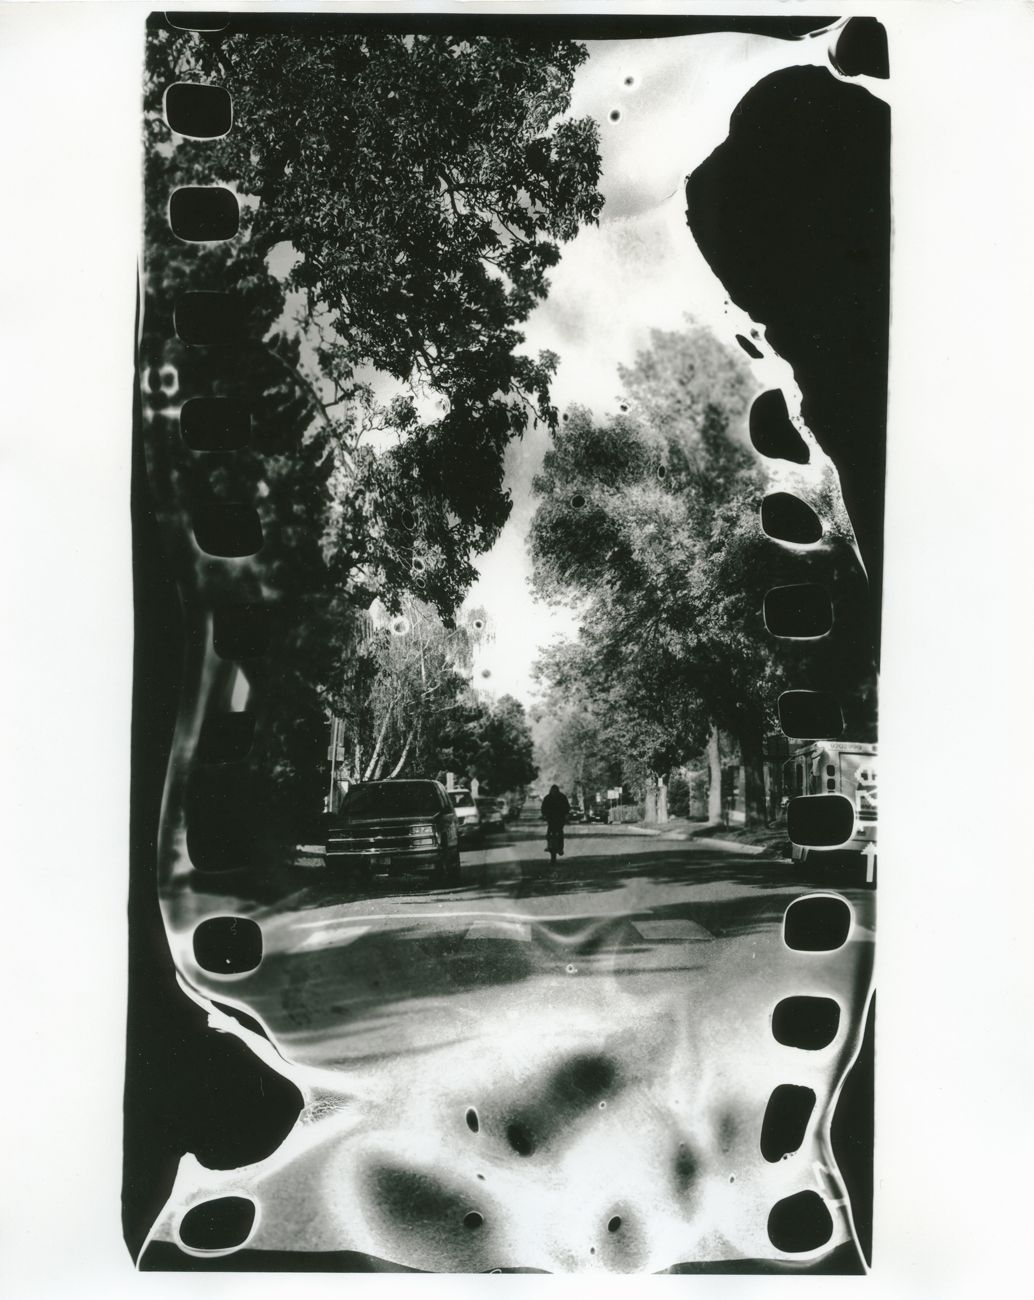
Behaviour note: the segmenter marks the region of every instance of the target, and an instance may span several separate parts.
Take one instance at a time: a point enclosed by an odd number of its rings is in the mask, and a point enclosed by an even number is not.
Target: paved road
[[[242,897],[211,887],[182,890],[167,902],[167,919],[182,941],[204,916],[233,914],[258,919],[263,931],[264,959],[254,975],[229,979],[196,971],[198,985],[215,996],[247,1004],[287,1056],[307,1064],[332,1067],[390,1053],[420,1052],[468,1037],[485,1016],[519,1021],[541,1019],[541,1008],[565,1006],[590,1020],[615,998],[666,999],[675,988],[714,1004],[718,980],[725,981],[714,1012],[728,1015],[730,1003],[753,995],[749,971],[763,969],[771,988],[815,972],[815,955],[789,954],[782,940],[783,915],[792,899],[817,889],[794,865],[633,834],[618,827],[569,827],[565,854],[553,870],[543,847],[543,828],[535,822],[519,824],[463,855],[461,882],[438,888],[425,879],[380,880],[362,894],[318,868],[301,868],[277,881],[238,881]],[[836,889],[854,908],[855,939],[872,937],[872,895],[854,887]],[[842,954],[834,967],[846,970]]]
[[[201,994],[257,1022],[310,1102],[305,1119],[268,1163],[238,1173],[186,1169],[159,1233],[171,1237],[177,1203],[232,1192],[257,1196],[264,1208],[256,1249],[353,1250],[410,1267],[473,1271],[494,1267],[652,1271],[683,1261],[796,1259],[805,1246],[774,1250],[767,1227],[772,1206],[802,1195],[822,1198],[812,1260],[851,1240],[846,1201],[828,1146],[828,1121],[840,1081],[854,1057],[871,975],[874,894],[857,888],[837,889],[851,926],[833,951],[794,950],[784,942],[784,913],[818,886],[789,864],[631,834],[619,827],[575,827],[553,876],[538,825],[529,823],[464,856],[462,882],[445,888],[395,881],[356,895],[317,870],[275,880],[240,881],[238,895],[190,886],[163,900],[180,967]],[[239,976],[214,976],[193,964],[189,939],[198,920],[219,915],[250,916],[261,925],[265,955],[256,970]],[[794,997],[833,999],[841,1011],[834,1037],[816,1051],[776,1040],[772,1017],[777,1004]],[[772,1098],[795,1104],[814,1093],[803,1114],[771,1124]],[[764,1153],[761,1134],[786,1145]]]

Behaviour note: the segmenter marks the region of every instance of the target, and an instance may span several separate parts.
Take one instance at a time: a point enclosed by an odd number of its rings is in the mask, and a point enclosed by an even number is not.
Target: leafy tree
[[[538,769],[534,760],[534,745],[524,706],[512,696],[504,695],[492,704],[479,730],[478,747],[472,766],[472,773],[492,791],[497,793],[522,789],[536,777]]]
[[[297,385],[324,420],[333,458],[371,496],[376,527],[361,530],[350,516],[331,519],[331,547],[392,607],[407,590],[452,615],[474,575],[470,557],[491,546],[510,510],[501,468],[505,446],[534,418],[555,423],[548,388],[556,357],[522,355],[520,324],[548,290],[547,271],[559,260],[559,245],[597,217],[601,206],[596,128],[591,119],[565,120],[573,76],[587,51],[575,42],[436,36],[230,33],[222,37],[154,29],[149,37],[146,88],[148,278],[165,297],[185,280],[164,212],[168,195],[177,185],[230,182],[241,196],[241,233],[233,242],[190,249],[191,285],[238,290],[257,314],[252,333],[290,365],[268,332],[274,320],[282,339],[291,333],[280,319],[288,298],[299,304],[308,370],[295,365]],[[218,141],[171,140],[161,116],[162,93],[172,80],[212,80],[230,91],[236,113],[232,130]],[[377,454],[357,455],[359,441],[371,430],[393,440]],[[394,395],[383,399],[385,378],[395,381]]]
[[[627,394],[624,412],[598,426],[585,410],[573,409],[556,436],[535,486],[543,498],[531,530],[536,588],[548,599],[582,601],[586,610],[576,663],[585,679],[616,694],[630,730],[629,747],[658,778],[700,749],[710,724],[729,729],[740,739],[751,819],[764,818],[762,743],[780,675],[771,641],[754,632],[761,600],[756,507],[761,488],[752,456],[733,433],[745,415],[750,390],[738,361],[704,330],[692,329],[679,334],[654,333],[650,349],[622,374]]]
[[[657,667],[628,640],[622,648],[606,636],[606,623],[594,621],[601,611],[595,609],[593,626],[584,627],[578,640],[549,647],[536,666],[537,677],[548,687],[539,722],[540,765],[585,790],[628,785],[640,790],[658,786],[672,766],[696,752],[702,730],[694,696],[674,693],[670,679],[656,681]]]
[[[354,654],[333,691],[327,693],[328,706],[341,723],[346,753],[341,776],[353,781],[384,779],[404,775],[431,775],[459,763],[465,769],[473,759],[479,743],[477,728],[485,722],[483,711],[470,696],[468,683],[473,639],[467,625],[447,628],[429,605],[408,598],[401,613],[390,616],[383,607],[367,616]]]
[[[312,33],[203,35],[153,26],[148,34],[145,71],[145,246],[141,359],[149,479],[177,568],[203,587],[206,598],[272,604],[276,615],[269,654],[249,667],[250,708],[259,719],[253,753],[258,805],[313,811],[323,798],[327,712],[370,714],[374,749],[386,699],[363,694],[379,689],[364,613],[377,598],[394,613],[416,599],[450,623],[474,575],[473,557],[491,546],[510,511],[502,470],[504,447],[534,419],[556,421],[548,391],[556,357],[522,355],[520,325],[545,292],[562,243],[600,212],[595,126],[588,119],[561,122],[584,47],[567,42]],[[229,566],[198,564],[187,516],[212,500],[252,504],[264,527],[263,550],[227,578]],[[240,234],[220,243],[186,243],[171,234],[167,201],[176,187],[218,183],[235,188],[242,209]],[[232,453],[197,454],[179,437],[179,404],[194,396],[237,397],[250,411],[251,442]],[[173,135],[163,119],[163,93],[176,80],[225,86],[234,104],[234,127],[222,140],[194,141]],[[173,311],[185,290],[230,291],[241,308],[243,342],[192,348],[177,341]],[[443,689],[441,710],[423,710],[406,762],[411,765],[438,751],[470,765],[479,710],[459,701],[458,688]],[[384,737],[398,763],[407,737],[398,702]],[[154,381],[171,364],[179,382],[163,395]]]

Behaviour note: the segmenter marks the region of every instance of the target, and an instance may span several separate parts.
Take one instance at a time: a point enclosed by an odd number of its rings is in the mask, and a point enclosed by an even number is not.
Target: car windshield
[[[473,799],[468,791],[450,791],[449,795],[454,807],[475,807]]]
[[[431,782],[407,781],[392,781],[353,787],[347,794],[341,806],[341,813],[348,815],[396,816],[417,815],[432,815],[438,812],[441,806],[434,786]]]

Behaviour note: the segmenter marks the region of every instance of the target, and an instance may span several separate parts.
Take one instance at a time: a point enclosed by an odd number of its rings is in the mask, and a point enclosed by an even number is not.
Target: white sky
[[[735,348],[734,334],[749,332],[753,322],[726,300],[725,292],[697,248],[685,220],[684,178],[726,138],[731,111],[751,86],[774,70],[795,64],[827,64],[828,36],[793,42],[751,35],[717,33],[671,39],[591,43],[589,59],[576,76],[572,105],[574,116],[593,115],[600,125],[603,171],[600,188],[606,199],[600,226],[584,229],[564,250],[551,278],[551,293],[525,324],[527,352],[552,349],[561,359],[551,391],[560,411],[576,401],[602,418],[616,409],[620,399],[619,364],[629,364],[648,343],[651,329],[679,329],[688,313]],[[507,453],[507,484],[514,498],[514,510],[495,547],[483,557],[467,604],[484,606],[495,634],[475,663],[475,684],[498,694],[511,693],[526,703],[533,697],[531,667],[541,647],[561,635],[574,635],[578,624],[571,611],[550,609],[533,601],[528,585],[531,569],[525,541],[535,506],[530,487],[549,443],[548,431],[531,429]],[[753,365],[763,382],[793,383],[777,357]]]

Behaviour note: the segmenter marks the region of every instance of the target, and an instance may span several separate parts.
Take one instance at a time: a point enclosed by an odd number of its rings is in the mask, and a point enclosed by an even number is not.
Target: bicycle
[[[546,846],[550,854],[551,861],[551,865],[555,865],[558,854],[563,856],[564,844],[563,826],[550,826],[547,830]]]

